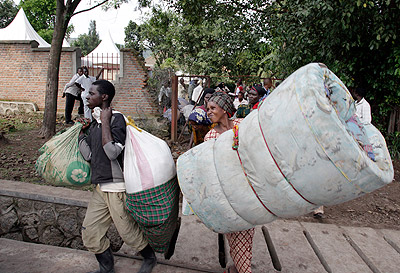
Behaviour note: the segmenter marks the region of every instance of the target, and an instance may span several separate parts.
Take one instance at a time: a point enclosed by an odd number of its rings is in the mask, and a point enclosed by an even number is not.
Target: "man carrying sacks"
[[[123,115],[119,113],[113,113],[110,104],[115,94],[115,88],[111,82],[104,80],[98,80],[90,88],[87,102],[89,109],[100,108],[99,115],[95,115],[92,123],[87,119],[77,120],[83,124],[79,139],[79,149],[84,158],[91,163],[92,183],[96,185],[91,198],[82,227],[82,241],[89,251],[94,252],[101,269],[95,272],[105,273],[114,272],[114,260],[106,233],[113,221],[121,237],[126,244],[139,251],[144,258],[139,273],[150,273],[156,264],[156,256],[139,226],[126,209],[125,200],[126,200],[125,185],[123,173],[123,152],[126,136],[126,123]]]

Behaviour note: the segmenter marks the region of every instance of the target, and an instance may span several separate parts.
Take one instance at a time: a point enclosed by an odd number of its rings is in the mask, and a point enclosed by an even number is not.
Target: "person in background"
[[[203,88],[203,82],[201,78],[198,82],[198,86],[195,87],[192,94],[191,100],[195,103],[199,103],[199,99],[201,95]]]
[[[188,101],[189,100],[188,93],[186,86],[184,82],[184,78],[180,78],[178,85],[178,98],[182,98]]]
[[[222,91],[229,94],[230,92],[229,88],[227,86],[226,87],[224,82],[223,82],[222,82],[217,86],[216,91]]]
[[[63,98],[66,97],[65,108],[65,123],[68,124],[75,124],[72,120],[72,112],[74,107],[75,101],[75,100],[79,100],[80,102],[80,106],[78,110],[78,115],[82,115],[84,114],[83,109],[83,102],[81,96],[81,90],[75,83],[75,82],[79,77],[83,75],[83,71],[82,67],[78,67],[77,69],[77,73],[71,78],[70,82],[65,85],[63,92]]]
[[[204,101],[203,105],[197,107],[200,108],[206,112],[207,110],[207,105],[208,101],[212,94],[216,92],[214,89],[210,88],[205,88],[203,94],[202,98],[203,97],[202,101]]]
[[[235,99],[233,103],[236,109],[238,109],[239,106],[243,104],[243,105],[247,105],[248,103],[248,101],[244,99],[244,94],[243,92],[239,92],[238,96]]]
[[[242,85],[242,80],[240,77],[237,82],[236,87],[234,94],[234,95],[236,98],[239,93],[240,92],[244,92],[243,83]]]
[[[223,133],[228,130],[232,130],[235,125],[239,125],[242,119],[231,119],[235,112],[232,98],[227,94],[223,92],[215,92],[210,98],[207,105],[207,114],[211,121],[216,124],[214,128],[209,131],[204,138],[205,141],[217,138]],[[235,265],[228,268],[228,273],[251,273],[252,247],[255,229],[252,228],[247,230],[225,234],[230,247],[230,254]]]
[[[273,85],[272,83],[272,79],[270,78],[265,78],[263,81],[263,87],[266,93],[265,96],[266,98],[272,91],[272,89],[271,89]]]
[[[246,105],[243,104],[238,106],[237,112],[236,115],[237,118],[242,118],[246,117],[249,113],[255,109],[257,109],[259,104],[265,97],[266,92],[264,88],[259,85],[255,85],[257,86],[252,86],[248,92],[248,104]]]
[[[113,221],[119,234],[125,243],[140,252],[144,259],[139,273],[150,273],[157,262],[155,254],[138,225],[129,213],[126,207],[126,190],[123,172],[123,152],[126,136],[126,124],[123,115],[119,113],[113,113],[110,105],[115,93],[115,87],[109,81],[100,80],[93,83],[87,96],[87,106],[91,109],[96,108],[93,115],[94,119],[92,123],[89,118],[82,118],[77,121],[83,124],[78,141],[79,149],[84,159],[90,162],[92,174],[91,181],[95,186],[86,213],[82,226],[82,239],[85,246],[88,250],[94,253],[99,264],[100,270],[95,272],[106,273],[114,273],[114,259],[106,233]]]
[[[190,114],[188,119],[190,128],[191,128],[192,133],[191,138],[189,144],[189,149],[203,142],[204,142],[204,138],[208,131],[212,128],[212,124],[211,120],[207,117],[207,113],[201,108],[196,108]]]
[[[159,104],[163,110],[163,112],[167,109],[171,107],[171,97],[172,91],[170,85],[170,81],[165,80],[159,92],[158,99]]]
[[[217,91],[211,88],[205,88],[202,96],[203,98],[204,104],[193,109],[190,114],[188,118],[189,125],[192,130],[191,138],[189,144],[189,150],[193,145],[197,145],[203,142],[205,134],[212,128],[212,122],[208,119],[207,114],[207,106],[209,98]]]
[[[365,100],[366,90],[363,88],[359,87],[355,89],[354,94],[356,111],[356,115],[359,119],[362,124],[370,124],[372,120],[371,113],[371,108],[369,103]]]
[[[88,106],[87,97],[89,93],[89,90],[93,82],[94,82],[99,79],[104,70],[104,68],[102,68],[96,77],[90,76],[89,77],[89,72],[87,67],[85,65],[83,68],[83,75],[80,76],[75,82],[76,85],[82,90],[81,95],[82,101],[83,99],[84,109],[84,117],[89,119],[92,120],[92,115],[91,110]]]
[[[366,93],[365,89],[361,88],[356,88],[352,93],[355,100],[356,114],[355,112],[356,116],[360,119],[361,124],[370,124],[372,119],[371,116],[371,109],[369,104],[365,99],[364,97]],[[320,207],[315,210],[314,210],[313,214],[314,218],[319,219],[325,218],[324,217],[324,208],[325,207],[321,206]]]
[[[324,206],[322,206],[318,207],[315,211],[314,209],[313,216],[316,219],[320,219],[324,218]]]
[[[192,101],[192,95],[194,90],[197,85],[198,78],[194,78],[194,79],[190,81],[188,88],[188,94],[189,102],[193,105],[196,103]]]

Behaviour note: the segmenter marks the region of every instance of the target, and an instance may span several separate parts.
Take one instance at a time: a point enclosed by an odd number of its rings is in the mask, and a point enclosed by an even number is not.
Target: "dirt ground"
[[[337,205],[325,208],[325,216],[321,219],[316,219],[310,214],[295,219],[303,221],[316,222],[335,224],[346,226],[353,226],[396,229],[400,230],[400,160],[393,161],[395,172],[395,178],[393,182],[382,188],[351,201]],[[38,150],[46,141],[38,136],[41,121],[40,117],[33,118],[31,117],[22,116],[20,117],[8,118],[0,117],[0,178],[4,179],[44,184],[41,178],[36,174],[34,166],[38,155]],[[172,147],[174,158],[185,151],[187,144],[181,145],[175,143]],[[64,126],[61,119],[57,125],[57,130],[61,130]],[[5,134],[1,138],[1,132]]]

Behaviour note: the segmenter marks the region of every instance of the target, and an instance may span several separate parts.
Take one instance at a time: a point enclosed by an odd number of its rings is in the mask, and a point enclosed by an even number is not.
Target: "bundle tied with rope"
[[[125,117],[127,128],[127,134],[125,143],[124,158],[124,177],[126,188],[126,204],[128,210],[143,232],[150,245],[156,252],[167,253],[171,246],[171,242],[178,225],[179,197],[179,189],[176,177],[176,171],[175,164],[168,146],[164,141],[145,131],[137,127],[134,121],[131,117]]]
[[[391,182],[394,176],[393,165],[384,138],[372,124],[360,125],[355,116],[355,105],[350,93],[342,82],[323,64],[312,63],[301,68],[292,74],[283,82],[254,110],[235,128],[224,133],[216,140],[210,140],[195,147],[178,158],[177,165],[177,173],[181,190],[194,212],[208,228],[220,233],[226,233],[243,230],[273,221],[279,217],[286,218],[296,217],[310,212],[322,205],[333,205],[351,200],[377,189]]]

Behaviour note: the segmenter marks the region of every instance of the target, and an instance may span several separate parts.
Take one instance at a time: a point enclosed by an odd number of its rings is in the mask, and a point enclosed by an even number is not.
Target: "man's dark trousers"
[[[78,114],[83,115],[83,102],[80,96],[80,95],[77,97],[69,93],[66,93],[66,97],[65,114],[65,120],[66,122],[70,122],[73,120],[71,119],[73,108],[74,108],[75,100],[79,100],[80,101],[80,105],[78,110]]]

